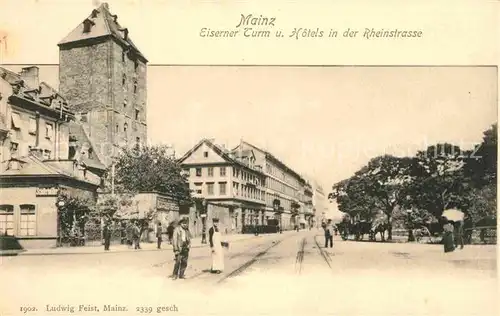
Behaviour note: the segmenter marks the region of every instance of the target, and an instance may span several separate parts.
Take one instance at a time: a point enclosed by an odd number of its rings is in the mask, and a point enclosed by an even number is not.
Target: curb
[[[94,255],[107,254],[118,253],[139,252],[150,252],[154,251],[158,252],[167,251],[172,251],[171,247],[167,248],[157,249],[156,248],[152,249],[127,249],[116,251],[104,251],[102,246],[95,246],[95,248],[99,248],[102,250],[98,252],[36,252],[30,253],[29,250],[18,254],[17,256],[46,256],[69,255]],[[243,238],[232,241],[229,243],[237,242],[250,239],[254,237],[260,237],[261,235],[257,236],[251,235],[251,237]],[[208,247],[209,243],[200,245],[192,246],[191,245],[191,249],[196,248],[201,248]]]

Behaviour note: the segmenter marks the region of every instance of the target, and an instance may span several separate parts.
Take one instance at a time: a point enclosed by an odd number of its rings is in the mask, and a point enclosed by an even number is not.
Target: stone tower
[[[92,141],[94,149],[102,162],[108,166],[120,146],[146,142],[147,138],[147,60],[131,40],[128,29],[119,25],[117,15],[112,14],[107,3],[103,3],[85,19],[59,43],[59,72],[60,92],[67,100],[71,110],[78,114],[85,132]]]

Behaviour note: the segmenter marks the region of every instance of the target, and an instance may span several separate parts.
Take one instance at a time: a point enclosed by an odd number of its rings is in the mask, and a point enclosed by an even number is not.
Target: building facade
[[[66,101],[47,84],[38,82],[38,67],[25,67],[19,75],[4,68],[0,68],[0,107],[3,120],[1,127],[0,200],[0,233],[17,236],[25,248],[56,246],[59,235],[59,209],[56,203],[62,191],[66,192],[67,196],[82,197],[94,202],[101,179],[86,167],[85,163],[69,159],[69,125],[74,115],[68,108]]]
[[[254,225],[262,225],[266,223],[266,217],[265,208],[266,204],[265,175],[260,167],[256,165],[256,159],[253,151],[248,151],[239,155],[229,151],[223,147],[216,144],[213,140],[203,139],[182,157],[178,159],[188,176],[190,188],[195,196],[204,198],[208,203],[208,220],[214,217],[220,218],[220,224],[226,232],[242,232],[243,226]]]
[[[322,221],[326,219],[328,215],[328,201],[325,194],[322,186],[315,181],[312,181],[313,195],[312,201],[313,205],[313,211],[315,215],[314,217],[316,225],[319,227]]]
[[[266,218],[278,218],[283,229],[292,229],[301,224],[301,219],[304,224],[305,219],[304,215],[306,197],[304,198],[306,182],[304,178],[298,173],[289,167],[276,157],[269,152],[245,141],[241,141],[239,145],[232,150],[236,155],[241,152],[252,151],[255,156],[255,165],[262,166],[265,176],[265,200]]]
[[[99,8],[93,10],[90,15],[63,39],[59,43],[59,91],[66,98],[71,109],[77,116],[82,123],[84,131],[78,134],[85,133],[96,146],[95,151],[105,165],[110,165],[112,158],[118,151],[117,147],[147,142],[147,60],[135,45],[130,38],[128,29],[119,25],[117,15],[112,14],[107,3],[103,3]]]

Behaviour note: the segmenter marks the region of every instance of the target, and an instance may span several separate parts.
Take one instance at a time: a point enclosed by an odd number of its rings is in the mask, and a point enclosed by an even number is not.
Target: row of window
[[[298,180],[294,177],[290,175],[289,175],[279,168],[273,166],[270,162],[266,163],[266,170],[268,174],[270,174],[286,183],[292,185],[290,186],[298,187],[299,185]]]
[[[265,193],[264,191],[257,189],[256,188],[247,186],[243,184],[235,183],[233,181],[233,188],[236,196],[240,196],[256,200],[260,200],[264,201]]]
[[[26,129],[21,118],[20,113],[13,112],[11,118],[11,129],[16,136],[22,137],[22,133],[26,131],[31,135],[37,135],[37,121],[35,117],[30,117],[29,119],[28,128]],[[53,138],[53,124],[46,122],[43,134],[46,139],[50,140]]]
[[[20,215],[18,218],[17,232],[15,227],[14,206],[12,205],[0,205],[0,233],[9,235],[26,236],[36,236],[36,218],[35,205],[29,204],[23,204],[19,206],[20,208]]]
[[[219,182],[218,185],[218,195],[226,195],[227,193],[227,182]],[[215,183],[208,183],[206,184],[207,190],[207,195],[211,195],[209,196],[215,195]],[[195,190],[197,194],[203,194],[203,183],[195,183]]]
[[[207,170],[207,176],[209,177],[213,177],[214,175],[214,167],[209,167],[205,170]],[[196,176],[198,177],[202,177],[204,168],[196,168],[195,171]],[[219,173],[221,177],[225,177],[226,175],[226,167],[219,167]]]

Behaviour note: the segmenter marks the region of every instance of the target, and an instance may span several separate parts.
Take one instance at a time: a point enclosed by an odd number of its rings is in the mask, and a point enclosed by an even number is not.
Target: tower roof
[[[58,43],[58,47],[64,47],[72,44],[79,43],[93,39],[108,37],[115,39],[121,45],[129,48],[141,59],[145,62],[149,62],[148,61],[135,45],[128,35],[128,29],[121,26],[117,20],[118,16],[112,14],[109,10],[109,5],[106,3],[102,3],[98,8],[93,10],[90,15],[64,38]]]

